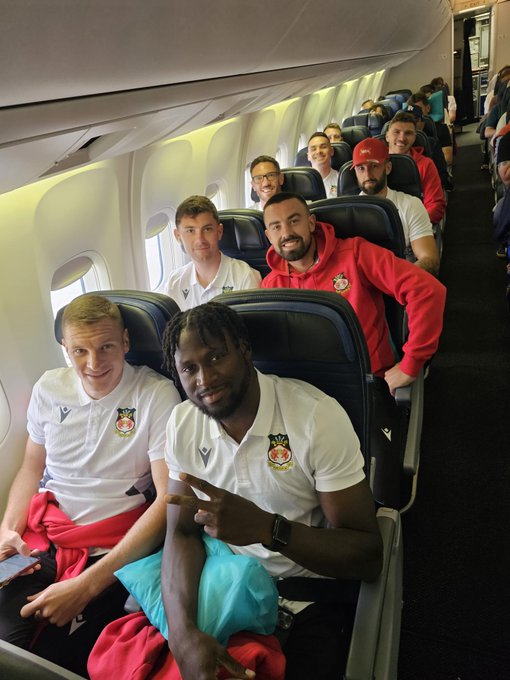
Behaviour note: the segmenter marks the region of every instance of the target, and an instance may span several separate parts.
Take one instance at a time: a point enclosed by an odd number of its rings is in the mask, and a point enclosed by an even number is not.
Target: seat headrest
[[[388,186],[392,189],[416,196],[421,199],[423,195],[420,176],[417,165],[412,157],[408,155],[390,154],[389,158],[392,163],[392,169],[388,176]]]
[[[342,137],[345,142],[351,147],[351,153],[357,143],[370,136],[370,132],[368,126],[349,126],[342,129]]]
[[[219,219],[223,227],[223,234],[219,244],[221,252],[228,256],[245,261],[252,267],[256,269],[264,276],[270,271],[266,261],[266,252],[270,244],[265,235],[265,229],[261,211],[250,209],[219,210]]]
[[[404,257],[405,241],[402,224],[396,207],[390,200],[376,196],[358,196],[342,196],[314,203],[310,208],[310,212],[320,221],[331,224],[335,230],[335,236],[339,238],[362,237],[375,244],[390,250],[399,257]]]

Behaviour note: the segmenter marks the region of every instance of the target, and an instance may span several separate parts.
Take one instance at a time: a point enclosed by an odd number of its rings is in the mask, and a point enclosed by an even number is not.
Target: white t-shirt
[[[406,247],[406,256],[415,260],[410,243],[425,236],[433,236],[433,231],[429,216],[423,203],[418,197],[399,191],[387,187],[387,191],[386,198],[392,202],[397,208],[402,223]],[[360,195],[366,195],[363,191]]]
[[[165,455],[171,478],[177,480],[179,472],[186,472],[208,481],[214,485],[249,499],[265,510],[309,526],[323,526],[324,517],[316,491],[331,492],[354,486],[364,478],[363,460],[358,439],[347,415],[339,403],[313,386],[298,380],[286,379],[257,372],[260,388],[260,402],[256,418],[240,444],[231,438],[215,420],[205,415],[188,400],[174,409],[167,426],[167,444]],[[317,576],[279,553],[269,551],[259,543],[246,546],[230,546],[235,553],[248,555],[259,559],[273,576]],[[208,498],[203,493],[196,491],[197,497]]]
[[[165,428],[170,412],[181,400],[173,382],[145,366],[134,367],[126,363],[120,383],[111,393],[101,399],[93,400],[85,393],[78,375],[73,368],[60,368],[45,372],[34,386],[28,410],[28,432],[32,440],[46,448],[46,467],[39,491],[52,491],[64,512],[78,525],[84,525],[128,511],[144,503],[146,499],[144,494],[152,485],[151,462],[164,458]]]
[[[337,196],[337,188],[339,172],[332,168],[330,172],[323,180],[324,185],[327,198],[332,198]]]
[[[261,279],[260,273],[251,267],[244,261],[229,257],[221,253],[221,260],[219,268],[214,280],[204,289],[198,280],[193,261],[172,272],[163,287],[163,292],[173,298],[179,307],[183,311],[208,302],[218,295],[227,292],[249,289],[255,289],[260,287]]]

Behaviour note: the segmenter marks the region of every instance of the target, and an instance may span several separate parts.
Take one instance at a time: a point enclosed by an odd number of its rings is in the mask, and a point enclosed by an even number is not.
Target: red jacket
[[[152,626],[142,612],[136,612],[114,621],[107,625],[100,634],[88,658],[88,673],[91,680],[103,680],[107,678],[120,678],[128,680],[182,680],[178,667],[168,647],[168,643],[158,630]],[[285,670],[285,659],[276,636],[242,632],[234,635],[230,638],[227,647],[229,654],[245,667],[255,671],[257,680],[284,680]],[[223,668],[217,677],[221,678],[231,677]]]
[[[444,214],[446,205],[442,186],[438,171],[432,159],[423,155],[424,150],[423,147],[411,147],[410,153],[417,165],[421,180],[423,195],[423,201],[431,222],[435,224],[441,220]]]
[[[396,257],[388,250],[370,243],[361,238],[336,239],[332,225],[317,222],[315,233],[317,245],[318,262],[305,273],[289,272],[289,264],[276,253],[272,245],[268,250],[267,261],[272,271],[262,282],[262,288],[300,288],[330,291],[341,295],[346,298],[355,310],[366,337],[373,372],[381,376],[396,363],[391,346],[385,319],[383,292],[395,298],[399,303],[406,306],[409,324],[409,339],[403,346],[404,354],[400,367],[403,372],[411,376],[416,376],[423,365],[436,351],[441,330],[446,290],[434,277],[415,265]]]
[[[76,576],[83,571],[89,556],[89,547],[111,548],[116,545],[148,507],[146,503],[130,511],[87,525],[77,525],[60,509],[53,493],[46,491],[33,495],[28,511],[27,526],[22,538],[32,549],[47,550],[51,541],[56,547],[57,572],[55,581],[59,581]]]

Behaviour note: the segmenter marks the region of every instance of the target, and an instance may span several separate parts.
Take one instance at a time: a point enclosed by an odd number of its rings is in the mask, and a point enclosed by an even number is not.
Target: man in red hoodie
[[[433,276],[390,252],[361,238],[336,239],[333,226],[316,221],[303,198],[297,194],[281,193],[270,198],[263,209],[267,237],[271,243],[266,260],[273,271],[262,281],[261,288],[305,288],[330,291],[346,298],[355,310],[365,334],[373,372],[376,377],[376,387],[388,411],[393,411],[389,393],[394,394],[396,389],[410,384],[414,381],[420,370],[436,351],[441,330],[446,289]],[[392,296],[408,311],[409,336],[403,347],[403,359],[396,363],[385,319],[383,293]],[[397,496],[381,498],[375,488],[376,499],[394,506],[398,503]],[[386,382],[390,392],[381,385],[382,379]],[[386,418],[393,421],[394,411]]]
[[[413,147],[416,137],[416,118],[412,114],[402,111],[394,116],[389,125],[386,135],[390,154],[406,154],[411,156],[417,165],[421,180],[424,204],[432,224],[438,224],[444,215],[446,204],[440,178],[434,162],[429,158],[425,156],[423,147]]]

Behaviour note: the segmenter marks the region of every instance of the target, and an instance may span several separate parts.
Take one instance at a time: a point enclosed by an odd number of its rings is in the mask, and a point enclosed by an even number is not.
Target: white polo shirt
[[[152,484],[150,462],[164,458],[165,427],[172,408],[182,400],[171,381],[145,366],[135,367],[125,363],[121,381],[111,393],[101,399],[93,400],[85,392],[78,376],[73,368],[60,368],[45,372],[34,387],[28,410],[28,430],[31,440],[46,447],[46,467],[40,491],[49,490],[53,492],[63,511],[78,525],[88,524],[135,508],[146,502],[143,494]]]
[[[219,268],[214,280],[204,289],[198,280],[193,261],[172,272],[164,285],[163,291],[175,300],[179,307],[183,311],[204,303],[208,302],[220,294],[233,291],[260,288],[261,276],[259,272],[252,268],[244,261],[229,257],[221,253],[221,260]]]
[[[336,401],[316,388],[302,381],[257,373],[260,387],[260,404],[254,422],[240,444],[234,441],[216,421],[206,416],[188,400],[174,409],[167,426],[167,446],[165,454],[171,479],[178,479],[179,472],[187,472],[252,501],[263,509],[309,526],[323,526],[324,517],[316,491],[331,492],[354,486],[364,478],[363,461],[358,439],[346,413]],[[312,576],[316,575],[281,554],[266,550],[260,543],[246,546],[230,546],[234,552],[252,556],[260,560],[273,576]],[[208,497],[195,490],[198,497]]]
[[[339,174],[337,170],[331,169],[330,173],[323,179],[326,195],[327,198],[332,198],[337,196],[337,192],[338,176]]]

